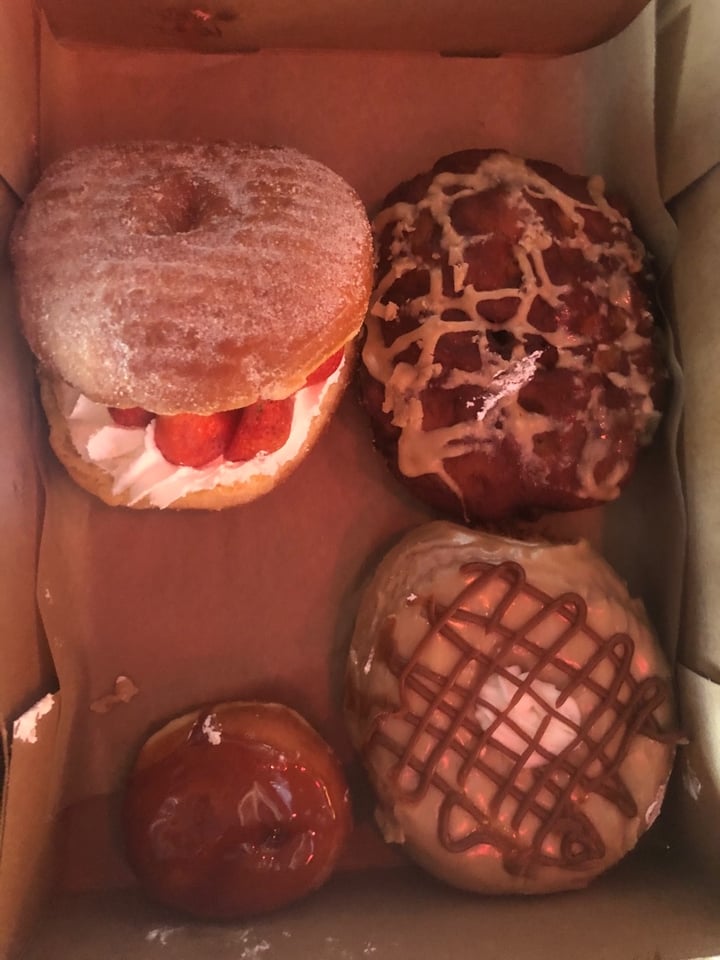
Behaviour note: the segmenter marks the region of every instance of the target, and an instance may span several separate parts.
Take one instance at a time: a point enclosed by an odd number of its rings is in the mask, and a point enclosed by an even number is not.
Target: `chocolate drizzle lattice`
[[[396,795],[405,802],[419,802],[432,786],[442,794],[438,818],[438,840],[447,851],[460,852],[485,844],[498,849],[508,874],[523,875],[542,865],[583,870],[605,855],[605,845],[594,823],[581,809],[583,799],[592,792],[604,798],[630,819],[638,814],[636,803],[619,770],[636,735],[667,742],[674,736],[663,732],[654,714],[670,695],[667,680],[653,675],[639,681],[630,673],[636,646],[625,632],[603,638],[588,623],[586,601],[571,592],[554,598],[527,583],[523,566],[510,561],[497,565],[476,562],[461,568],[469,583],[450,606],[443,607],[432,598],[423,601],[429,629],[408,660],[399,654],[390,625],[385,654],[389,668],[399,681],[399,709],[378,715],[367,749],[383,748],[397,758],[391,771]],[[529,733],[509,714],[524,695],[539,705],[545,715],[536,730]],[[515,690],[506,705],[500,708],[483,696],[484,684],[495,673]],[[553,718],[571,729],[571,741],[554,754],[540,741]],[[555,703],[548,702],[539,683],[551,673],[562,692]],[[570,697],[583,700],[580,722],[576,722],[560,709]],[[530,611],[521,626],[508,626],[508,610],[520,603]],[[494,598],[490,611],[477,612],[482,605],[472,602],[480,596]],[[484,650],[471,641],[475,627],[485,636]],[[479,777],[487,786],[480,798],[470,784]],[[484,728],[478,717],[478,707],[494,717]],[[398,726],[387,721],[399,721],[407,730],[407,738],[397,736]],[[459,813],[464,826],[460,836],[452,821]],[[436,671],[439,659],[449,667],[442,675]],[[512,731],[513,737],[502,736],[502,727]],[[536,642],[543,630],[547,645]],[[511,668],[520,661],[525,672]],[[573,662],[582,650],[584,662]],[[527,766],[533,754],[537,763]]]

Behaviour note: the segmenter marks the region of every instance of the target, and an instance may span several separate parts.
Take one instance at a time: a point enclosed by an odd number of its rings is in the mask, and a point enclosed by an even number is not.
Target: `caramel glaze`
[[[432,785],[443,794],[437,825],[438,842],[449,852],[464,852],[485,843],[499,850],[507,873],[522,877],[545,865],[581,870],[605,855],[605,844],[591,820],[580,808],[584,795],[597,793],[630,819],[638,815],[637,805],[619,771],[636,736],[675,744],[680,738],[675,732],[662,730],[654,714],[672,696],[668,681],[654,675],[639,681],[631,673],[635,644],[625,632],[603,638],[587,622],[588,607],[582,597],[569,592],[553,598],[528,583],[522,565],[510,561],[497,565],[475,561],[460,568],[471,581],[448,608],[429,598],[422,601],[430,629],[407,660],[397,652],[391,619],[377,651],[399,682],[399,706],[377,712],[365,748],[366,756],[379,746],[398,758],[391,775],[394,789],[405,803],[420,802]],[[548,666],[560,671],[568,678],[556,707],[583,688],[593,694],[597,704],[576,725],[530,688]],[[534,735],[530,736],[507,715],[523,694],[531,695],[547,713]],[[459,656],[451,672],[444,677],[422,664],[423,653],[440,636],[455,647]],[[480,691],[492,673],[499,673],[517,688],[504,711],[482,699]],[[541,604],[539,611],[515,631],[502,624],[504,614],[521,592]],[[576,737],[556,756],[540,743],[553,716],[574,727]],[[485,813],[464,789],[472,770],[480,771],[496,788]],[[560,615],[568,625],[551,645],[544,649],[527,636],[546,618]],[[467,642],[453,626],[464,623],[475,624],[498,638],[489,655]],[[494,584],[502,583],[505,594],[492,612],[483,616],[466,608],[466,604]],[[582,632],[595,649],[584,664],[573,665],[562,657],[565,647]],[[477,826],[460,838],[451,835],[449,818],[458,806],[473,818]],[[516,803],[511,825],[515,838],[493,826],[492,821],[508,796]],[[387,735],[384,720],[399,716],[415,729],[405,744]],[[534,663],[523,680],[504,667],[515,650],[530,654]],[[528,744],[521,754],[506,746],[495,734],[504,723]],[[456,787],[440,773],[441,762],[450,750],[461,760]],[[430,735],[435,745],[423,763],[414,750],[423,735]],[[493,750],[512,762],[510,776],[500,773],[492,767]],[[481,705],[490,708],[497,717],[485,730],[476,718],[476,708]],[[428,707],[421,715],[411,709],[408,692],[420,696]],[[546,762],[534,770],[525,770],[525,761],[536,751]],[[526,829],[522,844],[516,837],[529,818],[537,824],[528,841]],[[596,676],[601,663],[611,668],[611,682],[602,684]],[[469,665],[475,665],[470,685],[457,682]],[[406,770],[414,773],[415,787],[403,787],[401,777]],[[552,836],[559,855],[549,854],[546,840]],[[530,786],[522,786],[518,776],[524,771],[531,776]],[[432,717],[440,713],[449,723],[440,725]]]
[[[127,793],[124,812],[127,855],[139,878],[156,899],[199,918],[223,920],[265,912],[287,904],[320,885],[329,875],[350,826],[347,798],[324,768],[330,763],[328,747],[317,747],[323,760],[318,764],[306,748],[301,756],[293,746],[299,733],[288,724],[288,750],[252,737],[241,736],[212,709],[200,712],[185,738],[177,741],[169,752],[133,772]]]

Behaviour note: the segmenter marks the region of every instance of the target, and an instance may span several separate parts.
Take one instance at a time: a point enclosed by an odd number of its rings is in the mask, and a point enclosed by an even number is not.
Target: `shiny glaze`
[[[128,858],[146,888],[161,901],[201,918],[226,919],[269,911],[293,901],[320,885],[328,876],[349,830],[349,810],[346,789],[338,770],[329,778],[325,769],[331,752],[316,734],[321,762],[308,749],[296,750],[296,733],[288,729],[286,749],[226,730],[228,726],[210,710],[199,714],[186,737],[169,752],[145,765],[139,764],[128,784],[124,813]]]

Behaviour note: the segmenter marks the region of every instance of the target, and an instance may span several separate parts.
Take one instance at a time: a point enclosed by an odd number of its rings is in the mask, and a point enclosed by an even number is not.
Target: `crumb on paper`
[[[169,937],[183,930],[183,927],[159,927],[148,932],[145,938],[147,942],[157,942],[166,947]]]
[[[105,695],[97,699],[90,704],[90,710],[96,713],[103,714],[107,713],[117,705],[129,703],[139,692],[138,688],[131,679],[123,675],[121,675],[116,678],[113,692]]]
[[[326,948],[322,956],[328,960],[355,960],[357,955],[352,949],[345,946],[338,937],[330,936],[326,936],[325,939]],[[366,953],[365,948],[362,953]]]
[[[173,8],[169,7],[162,12],[163,19],[169,22],[172,28],[178,32],[185,33],[196,33],[201,36],[207,36],[222,37],[222,24],[229,23],[235,19],[235,14],[230,10],[221,9],[216,11],[208,10],[201,7],[189,8]]]
[[[13,725],[13,740],[36,744],[38,739],[37,730],[37,725],[40,719],[52,711],[55,701],[53,694],[47,694],[16,720]]]
[[[232,938],[237,940],[244,946],[240,956],[241,960],[255,960],[265,953],[271,948],[271,944],[265,939],[257,939],[252,929],[248,928],[238,932]],[[252,936],[254,942],[249,941]]]
[[[244,948],[241,956],[243,960],[254,960],[270,949],[270,943],[266,940],[263,939],[256,942],[255,944],[249,945]]]

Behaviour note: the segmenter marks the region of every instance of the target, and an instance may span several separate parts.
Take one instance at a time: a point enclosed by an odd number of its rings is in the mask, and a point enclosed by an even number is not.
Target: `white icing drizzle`
[[[272,820],[278,823],[282,823],[288,812],[287,807],[279,802],[281,794],[268,790],[260,781],[254,780],[237,805],[237,816],[242,825],[266,821],[268,812]]]
[[[641,443],[650,439],[659,418],[650,396],[652,381],[634,362],[634,352],[648,348],[650,338],[637,330],[638,319],[631,303],[632,275],[643,271],[644,247],[632,233],[629,221],[607,201],[601,176],[586,181],[591,203],[573,198],[521,160],[500,152],[488,155],[472,173],[437,173],[420,202],[399,202],[380,211],[373,224],[377,239],[391,225],[390,262],[383,264],[366,322],[367,335],[362,358],[370,375],[385,385],[383,409],[401,431],[398,442],[398,468],[406,477],[437,474],[463,503],[461,491],[446,471],[445,459],[487,449],[499,440],[500,431],[511,434],[517,442],[525,468],[536,477],[548,474],[548,464],[534,449],[535,436],[559,428],[552,415],[525,410],[518,401],[519,390],[540,370],[543,351],[534,347],[539,336],[558,352],[556,366],[581,377],[597,370],[594,353],[608,348],[589,334],[569,330],[559,321],[554,330],[542,330],[527,319],[536,298],[555,309],[562,309],[567,293],[586,290],[597,299],[600,316],[607,317],[610,306],[621,313],[624,329],[613,342],[627,361],[624,371],[613,369],[606,374],[613,384],[627,393],[627,411]],[[498,186],[505,187],[507,216],[515,212],[519,236],[512,248],[521,279],[517,286],[482,291],[467,281],[469,249],[490,239],[488,234],[465,236],[454,229],[450,210],[458,200]],[[478,416],[450,426],[424,430],[422,393],[444,370],[433,358],[441,336],[470,332],[481,356],[480,370],[469,372],[459,369],[446,371],[440,388],[477,387]],[[622,457],[608,474],[598,479],[596,468],[613,451],[606,411],[595,390],[588,408],[576,414],[588,434],[577,468],[578,495],[593,500],[613,500],[630,466]],[[614,263],[607,277],[595,267],[592,279],[577,278],[572,284],[552,283],[544,256],[551,246],[581,252],[586,261],[596,265],[601,256]],[[393,283],[415,269],[429,273],[429,293],[397,303],[387,298]],[[570,226],[568,237],[556,238],[527,197],[553,202]],[[413,252],[413,238],[419,223],[430,214],[434,230],[440,230],[440,253]],[[484,303],[511,298],[515,303],[512,317],[503,322],[488,322],[481,313]],[[613,239],[600,243],[590,241],[584,218],[587,212],[605,217]],[[400,335],[387,347],[382,329],[404,317],[414,318],[417,327]],[[514,337],[507,360],[487,343],[487,333],[510,332]],[[452,271],[455,296],[443,294],[443,252]],[[396,358],[414,344],[420,348],[420,356],[412,364]],[[640,318],[649,326],[649,311],[643,310]],[[442,319],[444,311],[452,311],[452,318]]]

